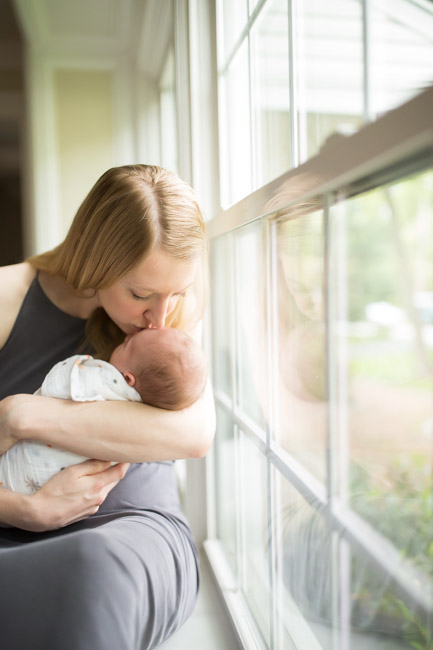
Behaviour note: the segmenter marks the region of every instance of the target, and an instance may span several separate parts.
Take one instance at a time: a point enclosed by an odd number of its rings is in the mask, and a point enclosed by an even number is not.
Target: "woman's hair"
[[[136,164],[112,168],[103,174],[90,191],[79,208],[64,241],[52,250],[30,258],[29,262],[37,269],[52,275],[59,275],[74,289],[78,291],[89,289],[97,290],[111,286],[143,260],[156,245],[174,258],[186,261],[201,260],[195,284],[189,291],[185,301],[181,299],[175,309],[167,318],[167,326],[185,329],[194,325],[203,315],[207,290],[207,266],[204,222],[194,191],[173,172],[157,166]],[[124,338],[124,333],[119,329],[102,309],[97,309],[88,320],[86,331],[86,344],[92,346],[94,355],[107,360],[115,346]],[[187,307],[188,299],[193,308]]]

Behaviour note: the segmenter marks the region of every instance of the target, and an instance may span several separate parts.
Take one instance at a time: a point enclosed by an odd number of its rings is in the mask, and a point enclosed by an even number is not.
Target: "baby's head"
[[[123,375],[128,384],[136,389],[145,403],[162,408],[173,410],[186,408],[196,401],[203,391],[207,376],[207,364],[203,353],[197,342],[182,330],[171,328],[147,328],[133,335],[126,336],[125,341],[113,351],[110,361]]]

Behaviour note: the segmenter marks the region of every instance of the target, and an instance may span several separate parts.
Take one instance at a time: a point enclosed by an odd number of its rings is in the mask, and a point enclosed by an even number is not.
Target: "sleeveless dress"
[[[29,648],[34,650],[143,650],[156,647],[179,627],[193,611],[198,587],[198,554],[188,523],[181,510],[173,461],[132,464],[126,475],[110,493],[95,515],[59,530],[42,533],[34,533],[15,528],[0,527],[0,647],[10,650]],[[9,338],[0,352],[0,398],[17,393],[33,393],[41,384],[46,374],[55,363],[76,353],[84,335],[85,320],[68,315],[56,307],[44,293],[36,276],[29,288]]]

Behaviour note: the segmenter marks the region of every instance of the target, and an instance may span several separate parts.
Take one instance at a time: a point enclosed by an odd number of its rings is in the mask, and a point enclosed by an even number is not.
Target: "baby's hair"
[[[167,346],[162,355],[149,353],[145,357],[136,375],[136,389],[142,397],[143,401],[159,408],[170,410],[178,410],[186,408],[195,402],[203,392],[206,384],[207,376],[207,363],[200,345],[190,336],[182,330],[171,330],[175,333],[174,345]]]

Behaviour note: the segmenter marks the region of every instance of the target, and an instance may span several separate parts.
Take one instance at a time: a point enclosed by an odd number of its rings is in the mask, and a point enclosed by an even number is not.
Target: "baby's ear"
[[[122,373],[125,380],[128,384],[130,386],[134,386],[136,383],[136,378],[134,374],[128,371]]]

